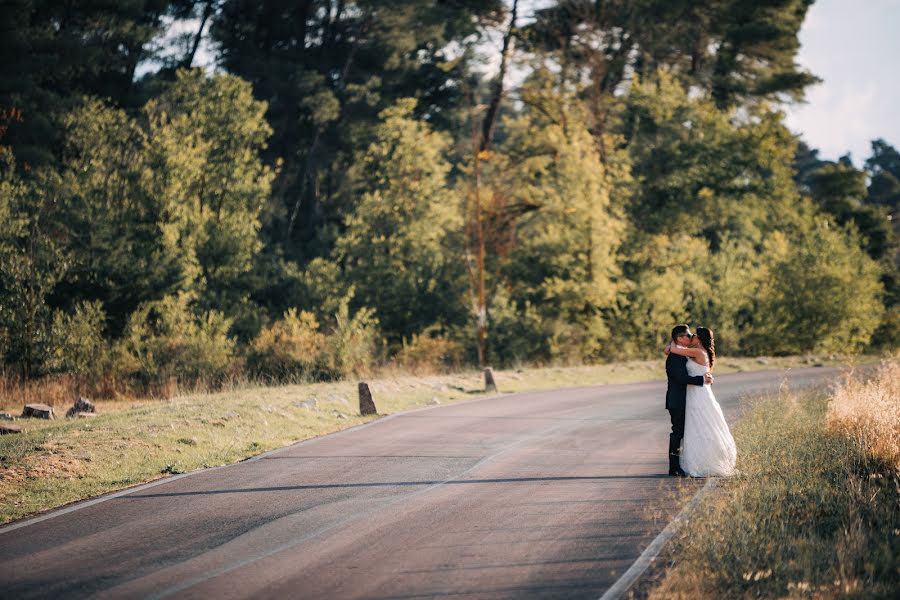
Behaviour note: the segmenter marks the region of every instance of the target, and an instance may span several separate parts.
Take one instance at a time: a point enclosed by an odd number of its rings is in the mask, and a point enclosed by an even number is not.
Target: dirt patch
[[[17,490],[23,482],[29,479],[74,479],[85,475],[87,471],[86,459],[72,455],[68,452],[59,452],[54,449],[53,453],[31,457],[22,465],[16,465],[0,469],[0,502]]]

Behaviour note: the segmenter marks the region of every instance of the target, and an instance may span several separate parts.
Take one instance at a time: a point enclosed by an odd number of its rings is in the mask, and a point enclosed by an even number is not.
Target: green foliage
[[[437,332],[426,331],[419,335],[414,334],[408,342],[404,340],[401,348],[394,357],[394,363],[405,372],[415,374],[425,374],[458,371],[465,363],[465,348],[460,342],[443,337]]]
[[[568,362],[595,359],[608,352],[606,324],[602,312],[611,307],[616,295],[619,270],[615,255],[625,228],[618,208],[610,204],[611,181],[601,160],[597,145],[586,126],[587,116],[582,105],[570,96],[560,94],[537,80],[524,96],[529,107],[522,116],[505,122],[506,137],[485,167],[485,178],[493,196],[492,213],[495,239],[501,239],[511,226],[503,221],[511,213],[521,211],[527,213],[516,222],[509,249],[499,265],[511,301],[518,307],[532,306],[540,316],[547,339],[544,344],[535,346],[532,357]],[[542,356],[536,352],[542,345],[549,354]]]
[[[58,214],[54,215],[66,232],[65,240],[67,251],[73,258],[72,265],[57,288],[62,296],[100,300],[110,316],[111,333],[119,336],[129,315],[141,304],[183,289],[186,276],[184,269],[184,249],[164,235],[165,230],[172,227],[170,208],[165,199],[153,193],[148,180],[153,165],[148,154],[146,132],[122,110],[112,108],[96,99],[85,99],[84,103],[66,117],[66,151],[61,183],[53,189],[59,200]]]
[[[713,293],[710,283],[703,275],[709,257],[707,244],[701,239],[684,235],[658,235],[634,235],[623,251],[626,257],[629,277],[619,298],[616,314],[617,327],[615,332],[616,352],[628,355],[655,354],[667,341],[673,324],[688,321],[694,321],[697,314],[697,304]]]
[[[346,173],[372,141],[382,111],[395,105],[401,98],[414,97],[420,99],[420,114],[427,114],[444,128],[455,120],[463,100],[463,83],[476,59],[472,52],[456,52],[479,41],[479,25],[498,21],[504,6],[500,0],[438,2],[419,0],[386,3],[367,0],[351,0],[337,4],[328,0],[309,0],[288,8],[279,0],[251,1],[225,0],[212,22],[211,35],[219,49],[220,66],[252,83],[256,94],[270,104],[268,118],[275,131],[267,158],[284,160],[272,196],[272,231],[287,256],[304,264],[313,258],[328,255],[333,247],[332,226],[342,221],[357,199],[349,194]]]
[[[867,197],[866,174],[849,165],[841,163],[831,164],[822,162],[819,167],[807,176],[804,182],[808,187],[812,198],[823,210],[833,215],[840,226],[851,222],[860,233],[862,246],[873,259],[878,260],[888,256],[896,244],[893,238],[893,232],[885,210],[880,206],[864,203]],[[881,178],[879,182],[885,182],[887,178]]]
[[[373,307],[388,339],[397,342],[433,324],[459,322],[461,313],[460,282],[463,267],[454,243],[462,226],[456,198],[446,182],[451,165],[445,157],[449,141],[441,134],[433,132],[428,125],[413,118],[414,100],[405,100],[382,113],[382,122],[376,129],[375,140],[361,157],[355,173],[355,182],[362,195],[353,213],[348,216],[345,230],[336,241],[333,260],[341,266],[340,286],[355,290],[353,307]]]
[[[140,60],[150,58],[153,50],[148,44],[161,29],[161,18],[170,2],[166,0],[132,0],[117,2],[90,0],[66,3],[53,0],[17,0],[3,5],[0,15],[0,110],[16,108],[23,117],[10,129],[7,141],[13,149],[22,169],[58,164],[63,146],[61,122],[65,115],[86,94],[102,98],[111,98],[115,104],[133,106],[134,77]]]
[[[247,359],[247,367],[252,376],[257,378],[284,381],[331,378],[333,374],[329,368],[327,352],[327,337],[319,331],[319,324],[312,313],[291,308],[285,313],[282,319],[263,329],[251,343]]]
[[[897,200],[900,196],[900,154],[884,140],[875,140],[863,171],[844,158],[825,162],[790,133],[772,102],[798,96],[814,78],[796,65],[797,34],[810,0],[590,3],[562,0],[536,8],[533,21],[513,23],[509,33],[531,52],[524,86],[500,90],[500,114],[489,146],[480,146],[486,44],[494,28],[506,27],[504,2],[393,2],[309,0],[286,9],[282,1],[133,0],[119,6],[90,0],[63,7],[41,0],[24,0],[0,16],[0,127],[0,201],[0,348],[4,364],[29,378],[56,371],[101,378],[106,371],[143,386],[196,379],[214,383],[245,368],[250,375],[281,380],[347,377],[391,362],[425,370],[474,359],[478,322],[486,322],[490,362],[576,363],[657,353],[674,321],[714,328],[721,353],[860,350],[867,344],[888,350],[898,344]],[[187,69],[208,30],[220,71]],[[486,306],[478,300],[477,254],[484,241]],[[157,37],[170,18],[182,34]]]
[[[142,304],[130,317],[123,336],[116,348],[116,371],[146,385],[159,384],[171,381],[186,382],[202,381],[212,384],[221,381],[228,375],[234,353],[234,341],[227,336],[231,323],[219,312],[213,310],[197,318],[191,309],[189,295],[181,294],[176,296],[166,296],[160,300]]]
[[[13,175],[11,158],[8,164],[10,168],[0,171],[0,341],[3,349],[0,355],[6,362],[17,367],[23,376],[30,377],[44,374],[52,348],[49,326],[51,312],[48,297],[69,266],[68,257],[59,242],[60,232],[47,214],[53,202],[48,192],[56,182],[52,173],[43,173],[32,182],[26,182]]]
[[[343,377],[359,376],[366,374],[378,358],[379,321],[375,316],[375,310],[363,307],[350,315],[350,304],[353,294],[349,294],[341,302],[335,315],[335,328],[329,339],[332,368]]]
[[[184,253],[183,268],[188,281],[187,289],[197,293],[201,307],[208,310],[214,307],[234,315],[246,289],[254,257],[261,247],[259,236],[260,218],[269,194],[273,173],[259,160],[271,130],[264,118],[266,104],[254,99],[249,83],[230,75],[207,76],[200,70],[178,71],[176,81],[164,94],[148,103],[146,110],[149,120],[149,147],[152,195],[166,206],[172,217],[164,232],[165,238]]]
[[[48,367],[54,371],[82,376],[90,376],[95,377],[107,374],[111,367],[109,345],[104,336],[106,314],[100,301],[79,303],[71,314],[60,311],[54,312],[50,332],[53,348]]]
[[[662,72],[657,85],[636,83],[626,102],[624,121],[633,162],[633,173],[638,183],[638,193],[630,207],[631,219],[644,231],[674,235],[704,235],[716,250],[723,237],[746,240],[758,246],[767,231],[788,226],[794,221],[797,196],[791,170],[795,144],[794,138],[782,123],[780,114],[764,111],[745,121],[730,113],[719,111],[709,98],[691,98],[670,74]]]
[[[705,91],[722,110],[740,103],[753,104],[761,99],[799,98],[806,87],[818,81],[816,77],[801,69],[795,60],[799,47],[798,34],[812,0],[772,0],[765,2],[744,2],[740,0],[697,0],[690,2],[674,2],[663,0],[588,3],[578,0],[559,0],[536,9],[534,21],[525,28],[525,41],[558,64],[563,81],[590,81],[591,93],[611,96],[627,88],[632,73],[645,80],[653,79],[659,68],[671,69],[686,86]],[[595,113],[602,119],[603,106],[598,102]]]
[[[785,354],[817,351],[830,352],[856,352],[865,347],[879,324],[883,308],[881,301],[882,286],[879,282],[880,268],[860,249],[855,233],[837,228],[830,222],[819,217],[819,221],[796,234],[785,252],[773,258],[766,283],[761,290],[760,322],[754,328],[755,340],[750,349]]]
[[[378,321],[373,317],[374,311],[364,308],[351,315],[349,309],[350,295],[339,302],[338,312],[334,315],[335,325],[331,334],[323,333],[314,314],[292,308],[285,312],[282,319],[263,329],[251,343],[247,359],[247,366],[251,376],[276,381],[290,381],[334,379],[367,373],[376,357],[376,344],[378,340]]]
[[[872,140],[872,155],[865,163],[866,168],[872,180],[869,185],[867,203],[885,206],[895,213],[900,207],[900,153],[883,139]]]

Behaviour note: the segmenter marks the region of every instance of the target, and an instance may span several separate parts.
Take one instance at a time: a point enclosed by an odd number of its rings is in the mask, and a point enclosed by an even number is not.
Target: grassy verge
[[[650,598],[895,598],[900,586],[900,415],[900,361],[884,364],[876,376],[865,381],[850,381],[831,392],[823,390],[760,399],[733,429],[739,450],[739,477],[721,481],[719,489],[705,498],[668,551],[668,570],[650,594]]]
[[[25,432],[0,437],[0,521],[6,522],[75,501],[180,472],[235,462],[274,448],[340,430],[373,419],[359,417],[355,382],[339,382],[273,387],[247,387],[219,393],[191,395],[173,399],[99,403],[99,415],[90,419],[18,420]],[[529,369],[496,372],[496,379],[501,392],[549,389],[568,386],[645,381],[663,377],[661,361],[636,361],[586,367]],[[480,372],[425,377],[385,376],[370,382],[380,414],[384,415],[426,405],[475,398],[482,394]],[[836,360],[807,357],[768,359],[721,359],[717,373],[826,364],[836,364]],[[21,411],[20,405],[3,407],[16,415]],[[63,414],[68,406],[56,406],[57,413]],[[314,408],[303,405],[308,400],[316,400]]]

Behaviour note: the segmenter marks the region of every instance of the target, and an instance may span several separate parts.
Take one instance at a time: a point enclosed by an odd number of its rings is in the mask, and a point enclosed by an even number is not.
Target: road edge
[[[644,550],[619,579],[602,595],[599,600],[620,600],[627,593],[654,562],[670,539],[677,533],[678,527],[688,519],[690,515],[702,499],[718,486],[717,479],[709,478],[704,486],[699,490],[682,510],[668,524]]]

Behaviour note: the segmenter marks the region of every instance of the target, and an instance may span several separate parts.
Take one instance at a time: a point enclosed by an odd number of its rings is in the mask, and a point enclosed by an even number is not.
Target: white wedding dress
[[[686,397],[685,425],[680,462],[681,468],[690,476],[697,477],[733,475],[735,471],[736,453],[736,446],[732,435],[710,385],[688,385]],[[688,358],[687,369],[689,376],[705,375],[709,368]]]

